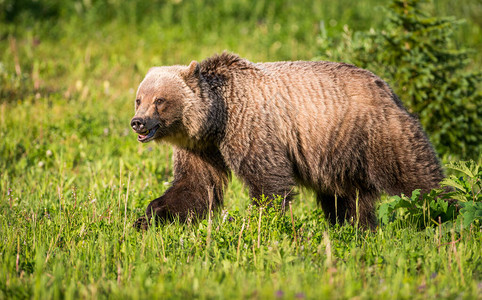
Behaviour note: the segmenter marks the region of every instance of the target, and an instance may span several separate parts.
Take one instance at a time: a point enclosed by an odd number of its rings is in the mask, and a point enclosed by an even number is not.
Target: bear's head
[[[160,141],[165,141],[184,148],[201,148],[220,143],[223,138],[228,120],[227,105],[224,95],[229,95],[228,89],[231,71],[236,63],[242,64],[243,69],[247,67],[247,62],[234,55],[225,53],[205,60],[200,63],[192,61],[189,66],[179,66],[157,67],[151,68],[138,88],[135,107],[137,112],[131,122],[131,126],[137,134],[139,142]]]
[[[138,135],[138,141],[145,143],[154,140],[160,141],[163,140],[182,146],[192,143],[199,131],[206,123],[207,113],[208,109],[206,101],[201,101],[201,93],[198,87],[199,65],[195,60],[188,66],[180,66],[154,67],[150,69],[138,89],[135,102],[135,115],[131,121],[131,126]]]

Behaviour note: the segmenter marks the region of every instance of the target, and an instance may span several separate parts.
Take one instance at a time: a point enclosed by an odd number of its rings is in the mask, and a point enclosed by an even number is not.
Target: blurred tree
[[[43,19],[58,18],[61,13],[61,8],[62,0],[46,0],[42,1],[30,0],[4,0],[0,2],[0,22],[10,23],[14,22],[20,17],[29,17],[35,20]]]

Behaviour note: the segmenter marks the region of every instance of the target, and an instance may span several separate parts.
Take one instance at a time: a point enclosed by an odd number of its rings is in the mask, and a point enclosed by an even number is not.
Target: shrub
[[[432,225],[455,221],[457,229],[469,227],[472,224],[478,226],[482,225],[482,165],[471,161],[469,162],[453,162],[448,164],[447,168],[460,172],[462,176],[451,175],[442,182],[442,185],[448,189],[433,190],[428,194],[424,195],[420,195],[420,190],[415,190],[410,197],[404,195],[391,197],[389,201],[381,205],[379,211],[379,216],[382,224],[387,224],[392,222],[396,222],[402,225],[414,224],[421,229]]]

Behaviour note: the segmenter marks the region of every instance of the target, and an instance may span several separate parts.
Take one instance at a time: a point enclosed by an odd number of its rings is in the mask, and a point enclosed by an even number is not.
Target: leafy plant
[[[482,166],[473,161],[465,162],[462,161],[458,162],[452,162],[447,165],[448,168],[459,172],[463,174],[460,178],[452,174],[441,183],[452,188],[455,189],[446,196],[457,200],[458,205],[461,207],[459,216],[457,219],[457,224],[465,228],[473,224],[482,224]]]
[[[456,214],[456,207],[437,197],[441,192],[437,190],[433,190],[431,193],[422,196],[419,189],[412,192],[411,198],[405,195],[391,197],[391,201],[382,204],[379,209],[379,217],[384,224],[397,221],[407,224],[414,224],[421,229],[432,224],[438,224],[438,220],[444,222],[453,220]]]
[[[410,197],[404,195],[391,197],[389,202],[383,203],[379,209],[379,216],[383,224],[387,224],[391,222],[397,222],[402,224],[416,224],[417,227],[421,228],[451,221],[455,221],[457,229],[469,227],[471,224],[480,225],[482,220],[482,198],[481,189],[482,167],[471,160],[470,162],[452,162],[447,165],[448,168],[463,173],[463,177],[450,176],[440,183],[447,189],[432,190],[429,194],[424,195],[420,195],[420,190],[415,190]]]

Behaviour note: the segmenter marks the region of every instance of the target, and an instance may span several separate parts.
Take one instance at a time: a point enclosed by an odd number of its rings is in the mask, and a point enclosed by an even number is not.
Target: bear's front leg
[[[224,186],[227,184],[229,171],[218,149],[212,148],[199,151],[180,149],[175,149],[174,158],[174,180],[171,187],[160,197],[152,201],[148,206],[146,210],[146,215],[140,218],[135,222],[134,226],[139,229],[147,229],[153,216],[159,221],[170,221],[177,219],[184,222],[191,214],[196,218],[202,218],[207,214],[211,200],[211,209],[214,210],[223,205],[223,194]]]

